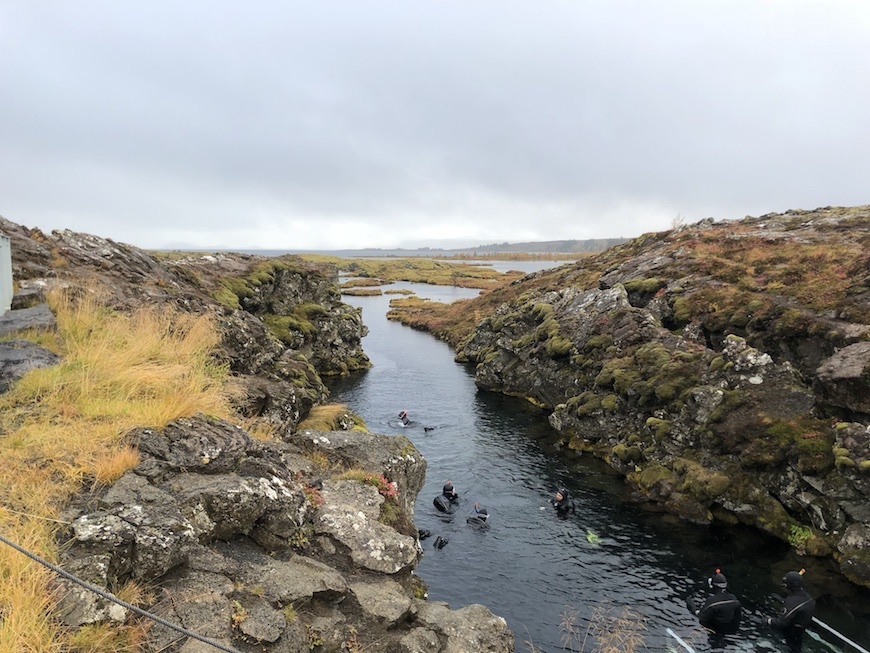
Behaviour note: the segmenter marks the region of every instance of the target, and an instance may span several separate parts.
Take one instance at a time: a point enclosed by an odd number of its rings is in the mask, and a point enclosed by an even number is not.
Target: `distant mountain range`
[[[488,254],[493,253],[594,253],[603,251],[613,246],[626,242],[628,238],[611,238],[609,239],[562,240],[549,241],[514,243],[504,243],[485,245],[457,250],[461,252]]]
[[[369,248],[359,249],[323,250],[262,250],[248,249],[235,251],[266,256],[278,256],[284,254],[308,254],[313,253],[328,254],[345,258],[370,257],[394,257],[435,256],[511,254],[525,253],[534,254],[587,254],[601,252],[613,246],[626,242],[628,238],[612,238],[608,239],[562,240],[515,243],[499,243],[460,248],[449,248],[423,247],[408,249],[397,248],[393,249]]]

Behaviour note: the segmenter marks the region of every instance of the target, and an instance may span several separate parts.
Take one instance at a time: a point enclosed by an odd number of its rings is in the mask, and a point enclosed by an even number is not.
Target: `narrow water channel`
[[[590,622],[603,624],[607,615],[621,615],[625,609],[639,618],[647,651],[667,651],[677,643],[665,633],[670,628],[699,651],[713,650],[685,606],[686,596],[706,597],[706,579],[720,566],[748,613],[770,616],[782,609],[780,579],[789,570],[807,566],[807,587],[818,599],[817,617],[863,646],[870,649],[870,592],[850,585],[828,565],[794,557],[787,546],[750,529],[693,525],[631,503],[623,483],[603,463],[587,457],[570,459],[551,445],[554,435],[543,413],[520,400],[477,390],[472,369],[454,362],[454,351],[434,337],[385,319],[391,295],[375,297],[345,297],[344,302],[361,307],[369,333],[362,343],[374,366],[368,372],[331,383],[332,401],[346,404],[363,418],[371,431],[407,435],[428,461],[427,479],[416,505],[416,525],[433,533],[423,541],[424,556],[416,571],[429,585],[429,600],[445,601],[455,608],[479,602],[505,618],[515,634],[517,651],[596,650],[592,640],[580,644]],[[779,636],[744,619],[740,634],[726,649],[736,651],[785,651]],[[415,284],[395,284],[438,302],[474,296],[477,291]],[[446,521],[431,502],[449,479],[462,497],[456,513]],[[578,512],[562,521],[545,502],[561,484],[571,490]],[[837,639],[813,634],[805,639],[804,651],[855,650],[829,644]],[[476,503],[490,511],[489,527],[482,531],[465,523]],[[396,416],[406,409],[413,424],[403,428]],[[441,550],[432,546],[437,535],[449,541]],[[580,634],[570,642],[570,627]]]

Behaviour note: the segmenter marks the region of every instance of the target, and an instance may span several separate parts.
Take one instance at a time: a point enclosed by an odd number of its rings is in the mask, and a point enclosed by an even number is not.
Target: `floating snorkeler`
[[[575,512],[574,501],[570,498],[568,489],[563,487],[558,489],[554,497],[548,500],[549,503],[553,505],[556,510],[558,516],[562,518],[567,518],[568,515]]]
[[[488,510],[484,507],[480,507],[478,503],[474,503],[475,514],[466,519],[467,523],[478,528],[484,528],[488,526],[488,516],[489,518]]]
[[[434,498],[433,503],[435,507],[439,512],[446,513],[452,513],[455,509],[459,500],[459,496],[451,482],[448,480],[444,485],[442,489],[442,493]]]

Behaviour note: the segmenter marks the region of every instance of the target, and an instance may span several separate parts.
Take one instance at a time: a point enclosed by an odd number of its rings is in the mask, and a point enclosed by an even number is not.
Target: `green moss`
[[[717,356],[711,360],[709,367],[710,372],[715,372],[723,368],[725,364],[725,359],[721,356]]]
[[[835,457],[848,457],[850,453],[848,449],[841,447],[834,447],[832,452]]]
[[[620,443],[611,448],[611,455],[624,464],[635,461],[641,461],[643,457],[640,448],[636,446],[627,446],[621,443]]]
[[[746,398],[744,394],[741,390],[725,390],[723,393],[723,398],[719,405],[712,411],[709,418],[708,422],[722,422],[726,416],[735,411],[743,404]]]
[[[394,502],[386,499],[381,505],[378,521],[386,525],[390,526],[398,522],[399,514],[398,508]]]
[[[499,350],[493,347],[483,349],[480,354],[483,354],[483,362],[487,363],[491,363],[498,358],[499,354]]]
[[[601,399],[597,394],[591,391],[588,391],[571,398],[566,404],[567,409],[574,412],[577,417],[581,418],[594,412],[601,408]]]
[[[425,582],[420,577],[415,574],[412,574],[410,580],[413,596],[418,599],[422,600],[427,598],[428,591],[428,587]]]
[[[545,348],[546,353],[551,357],[555,358],[567,355],[573,346],[573,343],[568,339],[559,334],[557,334],[548,339]]]
[[[844,456],[840,456],[835,458],[835,465],[838,469],[845,468],[852,468],[856,467],[855,461],[848,457]]]
[[[670,434],[672,426],[672,421],[661,419],[654,417],[649,417],[646,421],[646,425],[654,430],[655,440],[660,441],[667,437]]]
[[[518,349],[525,349],[531,346],[535,342],[536,338],[535,334],[532,332],[528,332],[519,338],[513,341],[513,345]]]
[[[665,287],[667,282],[654,277],[653,278],[641,279],[626,281],[623,285],[627,292],[639,292],[652,294]]]
[[[681,489],[702,503],[707,503],[724,495],[731,483],[730,477],[719,471],[709,469],[698,463],[684,459],[680,459],[682,469],[684,477]]]
[[[310,322],[293,316],[267,315],[262,316],[263,321],[274,336],[286,344],[290,345],[294,344],[294,336],[299,335],[306,337],[312,337],[316,332],[316,327]]]
[[[791,546],[797,549],[802,549],[813,533],[810,528],[798,524],[794,524],[790,527],[789,532],[788,541]]]
[[[584,345],[584,351],[591,351],[601,349],[605,350],[613,344],[613,337],[608,334],[600,334],[589,337]]]
[[[214,299],[220,304],[235,310],[239,310],[241,308],[238,296],[225,286],[223,285],[214,292]]]
[[[540,322],[544,322],[547,319],[552,317],[554,313],[554,309],[552,305],[547,303],[539,303],[534,305],[531,312]]]
[[[673,303],[673,309],[674,319],[678,322],[684,324],[690,322],[694,314],[694,308],[691,301],[691,296],[680,296],[675,299]]]
[[[324,317],[328,315],[326,308],[323,305],[315,303],[303,303],[294,306],[293,311],[294,315],[306,320],[312,320],[319,317]]]
[[[613,394],[607,394],[601,401],[601,408],[608,412],[616,412],[619,406],[619,399],[617,395]]]
[[[657,368],[665,365],[670,362],[672,354],[665,346],[658,342],[649,342],[639,346],[634,355],[634,359],[637,365],[646,368]]]
[[[633,386],[641,379],[640,375],[635,369],[618,369],[614,371],[613,389],[618,393],[624,395],[628,395]]]
[[[864,473],[870,473],[870,460],[863,460],[865,461],[861,461],[858,465],[859,470]]]
[[[663,483],[671,481],[674,477],[674,473],[669,469],[657,463],[651,463],[644,468],[639,472],[632,473],[630,477],[637,483],[639,487],[647,491]]]
[[[620,443],[612,447],[611,451],[611,455],[617,458],[624,463],[628,461],[628,457],[627,452],[628,447],[621,443]]]

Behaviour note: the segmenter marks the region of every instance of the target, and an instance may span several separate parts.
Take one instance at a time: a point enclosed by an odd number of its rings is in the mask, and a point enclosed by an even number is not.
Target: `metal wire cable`
[[[166,627],[216,648],[227,653],[242,653],[236,649],[210,638],[200,635],[181,626],[168,621],[159,616],[137,607],[109,593],[101,588],[79,578],[48,561],[16,544],[0,534],[0,541],[6,544],[33,560],[52,570],[59,575],[76,584],[143,617],[150,619]]]

